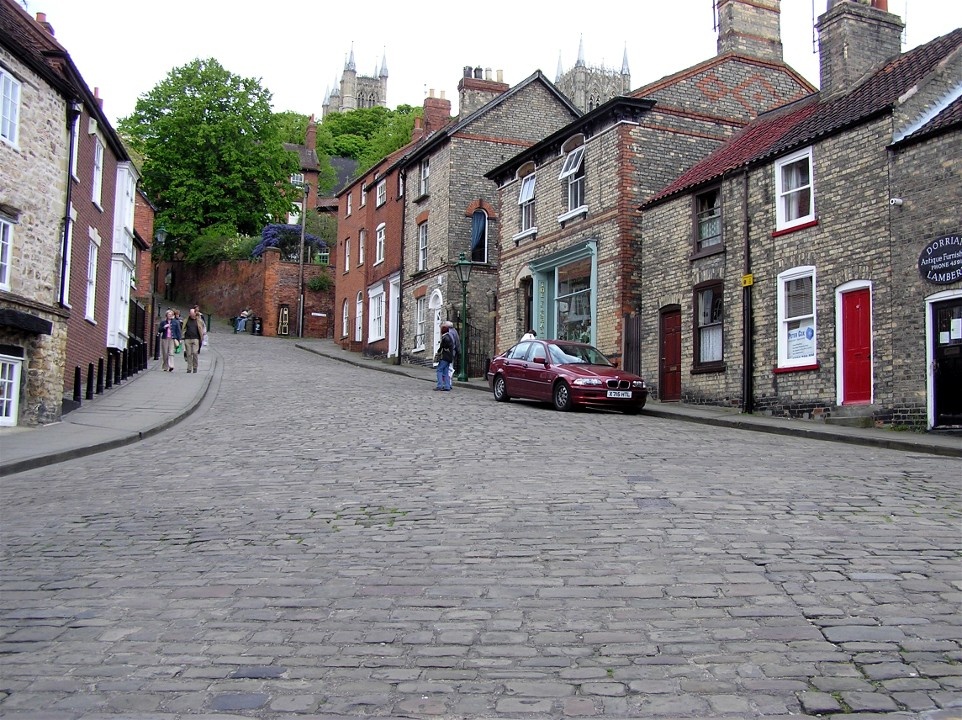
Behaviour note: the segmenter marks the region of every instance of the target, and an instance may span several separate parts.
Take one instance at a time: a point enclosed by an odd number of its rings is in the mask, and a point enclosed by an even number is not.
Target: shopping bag
[[[175,354],[180,354],[182,345],[180,342],[175,342],[175,351],[174,349]]]

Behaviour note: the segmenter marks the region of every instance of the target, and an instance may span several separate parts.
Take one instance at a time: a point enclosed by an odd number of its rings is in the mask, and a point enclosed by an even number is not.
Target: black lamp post
[[[455,266],[458,279],[461,283],[462,293],[461,329],[460,336],[461,345],[460,354],[461,366],[458,375],[458,380],[463,382],[468,380],[467,373],[467,360],[466,353],[467,331],[467,288],[473,266],[472,261],[467,260],[464,252],[461,252],[458,261]]]
[[[153,360],[159,360],[159,337],[154,332],[156,292],[158,263],[156,259],[158,255],[152,247],[151,252],[152,269],[151,278],[151,298],[150,311],[151,315],[150,330],[154,345]],[[155,231],[155,239],[158,252],[162,249],[167,236],[167,230],[162,226],[158,226]],[[168,290],[165,279],[165,297],[168,297]]]

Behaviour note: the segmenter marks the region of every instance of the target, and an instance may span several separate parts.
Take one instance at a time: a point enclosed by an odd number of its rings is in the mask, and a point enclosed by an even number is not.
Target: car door
[[[551,399],[551,386],[550,359],[546,343],[537,341],[531,342],[525,357],[526,361],[524,372],[525,382],[525,396],[533,399],[546,401]]]
[[[531,344],[528,340],[517,344],[506,353],[503,365],[503,372],[507,391],[510,396],[519,397],[527,397],[524,391],[526,381],[525,374],[527,365],[525,358]]]

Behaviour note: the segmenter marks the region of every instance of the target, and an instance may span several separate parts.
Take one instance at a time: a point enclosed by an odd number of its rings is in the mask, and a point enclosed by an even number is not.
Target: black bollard
[[[102,356],[98,358],[97,371],[97,375],[96,394],[102,394],[104,390],[104,360]]]
[[[110,390],[113,386],[114,372],[114,353],[108,350],[106,365],[106,381],[105,388]]]
[[[88,367],[85,398],[88,400],[92,400],[94,396],[94,364],[89,362]]]
[[[81,370],[79,365],[75,366],[73,394],[73,401],[79,403],[81,402]]]
[[[125,348],[121,351],[122,361],[121,365],[122,371],[121,379],[126,380],[130,375],[130,357],[129,350]]]

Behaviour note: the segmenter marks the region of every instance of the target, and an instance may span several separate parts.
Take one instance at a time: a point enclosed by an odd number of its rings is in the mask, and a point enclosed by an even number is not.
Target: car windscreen
[[[599,351],[594,347],[582,345],[569,345],[560,343],[549,345],[549,350],[552,362],[558,364],[586,364],[610,366],[610,361]]]

